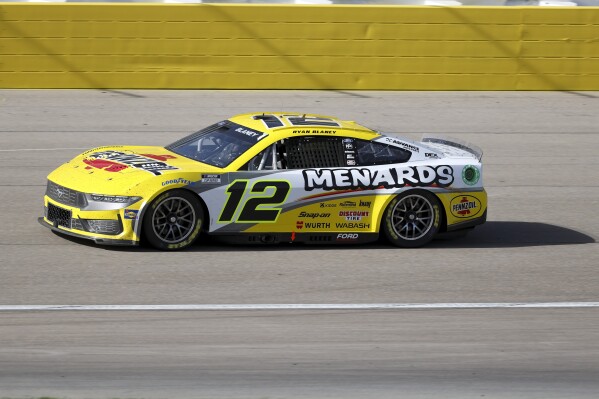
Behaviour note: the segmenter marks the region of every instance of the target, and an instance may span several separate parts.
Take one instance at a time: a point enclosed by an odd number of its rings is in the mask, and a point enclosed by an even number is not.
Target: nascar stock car
[[[320,115],[278,112],[242,114],[214,124],[164,147],[132,146],[104,146],[85,151],[49,174],[44,199],[44,217],[39,218],[40,223],[56,232],[92,240],[100,244],[139,244],[142,240],[159,249],[171,250],[189,247],[202,233],[242,243],[296,242],[322,244],[331,243],[357,243],[377,240],[381,230],[391,243],[401,247],[416,247],[426,244],[438,234],[469,229],[486,221],[487,196],[482,184],[481,150],[453,139],[428,136],[418,142],[395,136],[384,135],[353,122]]]

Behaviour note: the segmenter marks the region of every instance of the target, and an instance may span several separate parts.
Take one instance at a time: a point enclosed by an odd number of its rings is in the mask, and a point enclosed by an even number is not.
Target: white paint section
[[[441,310],[474,309],[521,308],[599,308],[599,302],[545,302],[543,303],[419,303],[383,303],[361,304],[191,304],[169,305],[0,305],[0,311],[4,312],[13,311],[220,311],[279,310],[400,310]]]

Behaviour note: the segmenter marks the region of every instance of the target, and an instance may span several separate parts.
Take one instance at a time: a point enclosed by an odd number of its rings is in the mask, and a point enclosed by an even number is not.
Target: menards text
[[[328,169],[308,169],[303,171],[305,190],[310,191],[316,189],[335,190],[359,188],[372,189],[381,187],[386,188],[400,188],[406,186],[430,186],[447,187],[453,183],[453,169],[449,165],[434,166],[407,166],[391,167],[371,170],[366,168]]]

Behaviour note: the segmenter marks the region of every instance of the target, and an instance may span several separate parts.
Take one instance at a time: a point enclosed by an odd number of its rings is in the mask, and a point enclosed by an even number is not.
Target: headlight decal
[[[135,196],[105,195],[106,194],[86,194],[87,203],[88,203],[86,207],[81,208],[82,210],[89,211],[116,210],[125,208],[141,200],[143,197]]]

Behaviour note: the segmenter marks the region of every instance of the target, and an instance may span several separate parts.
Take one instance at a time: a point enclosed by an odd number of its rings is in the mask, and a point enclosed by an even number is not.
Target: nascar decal
[[[467,195],[464,195],[453,198],[450,203],[450,210],[453,216],[460,218],[467,218],[476,216],[480,212],[482,208],[481,203],[478,199],[472,196]]]
[[[201,183],[210,184],[221,184],[221,175],[219,174],[203,174],[200,181]]]
[[[435,167],[427,166],[414,166],[390,167],[385,169],[371,170],[367,168],[331,169],[309,169],[302,171],[304,179],[304,187],[307,192],[315,189],[332,190],[357,189],[373,189],[381,187],[388,188],[401,188],[409,185],[414,187],[429,186],[447,187],[453,183],[453,170],[448,164]]]
[[[169,165],[164,162],[168,159],[176,158],[174,156],[168,155],[140,154],[142,155],[132,154],[128,154],[123,152],[108,150],[110,151],[97,152],[90,154],[88,158],[84,159],[83,162],[88,165],[87,169],[95,168],[102,169],[109,172],[118,172],[130,166],[147,171],[156,175],[161,175],[161,171],[168,170],[177,170],[178,168]]]

